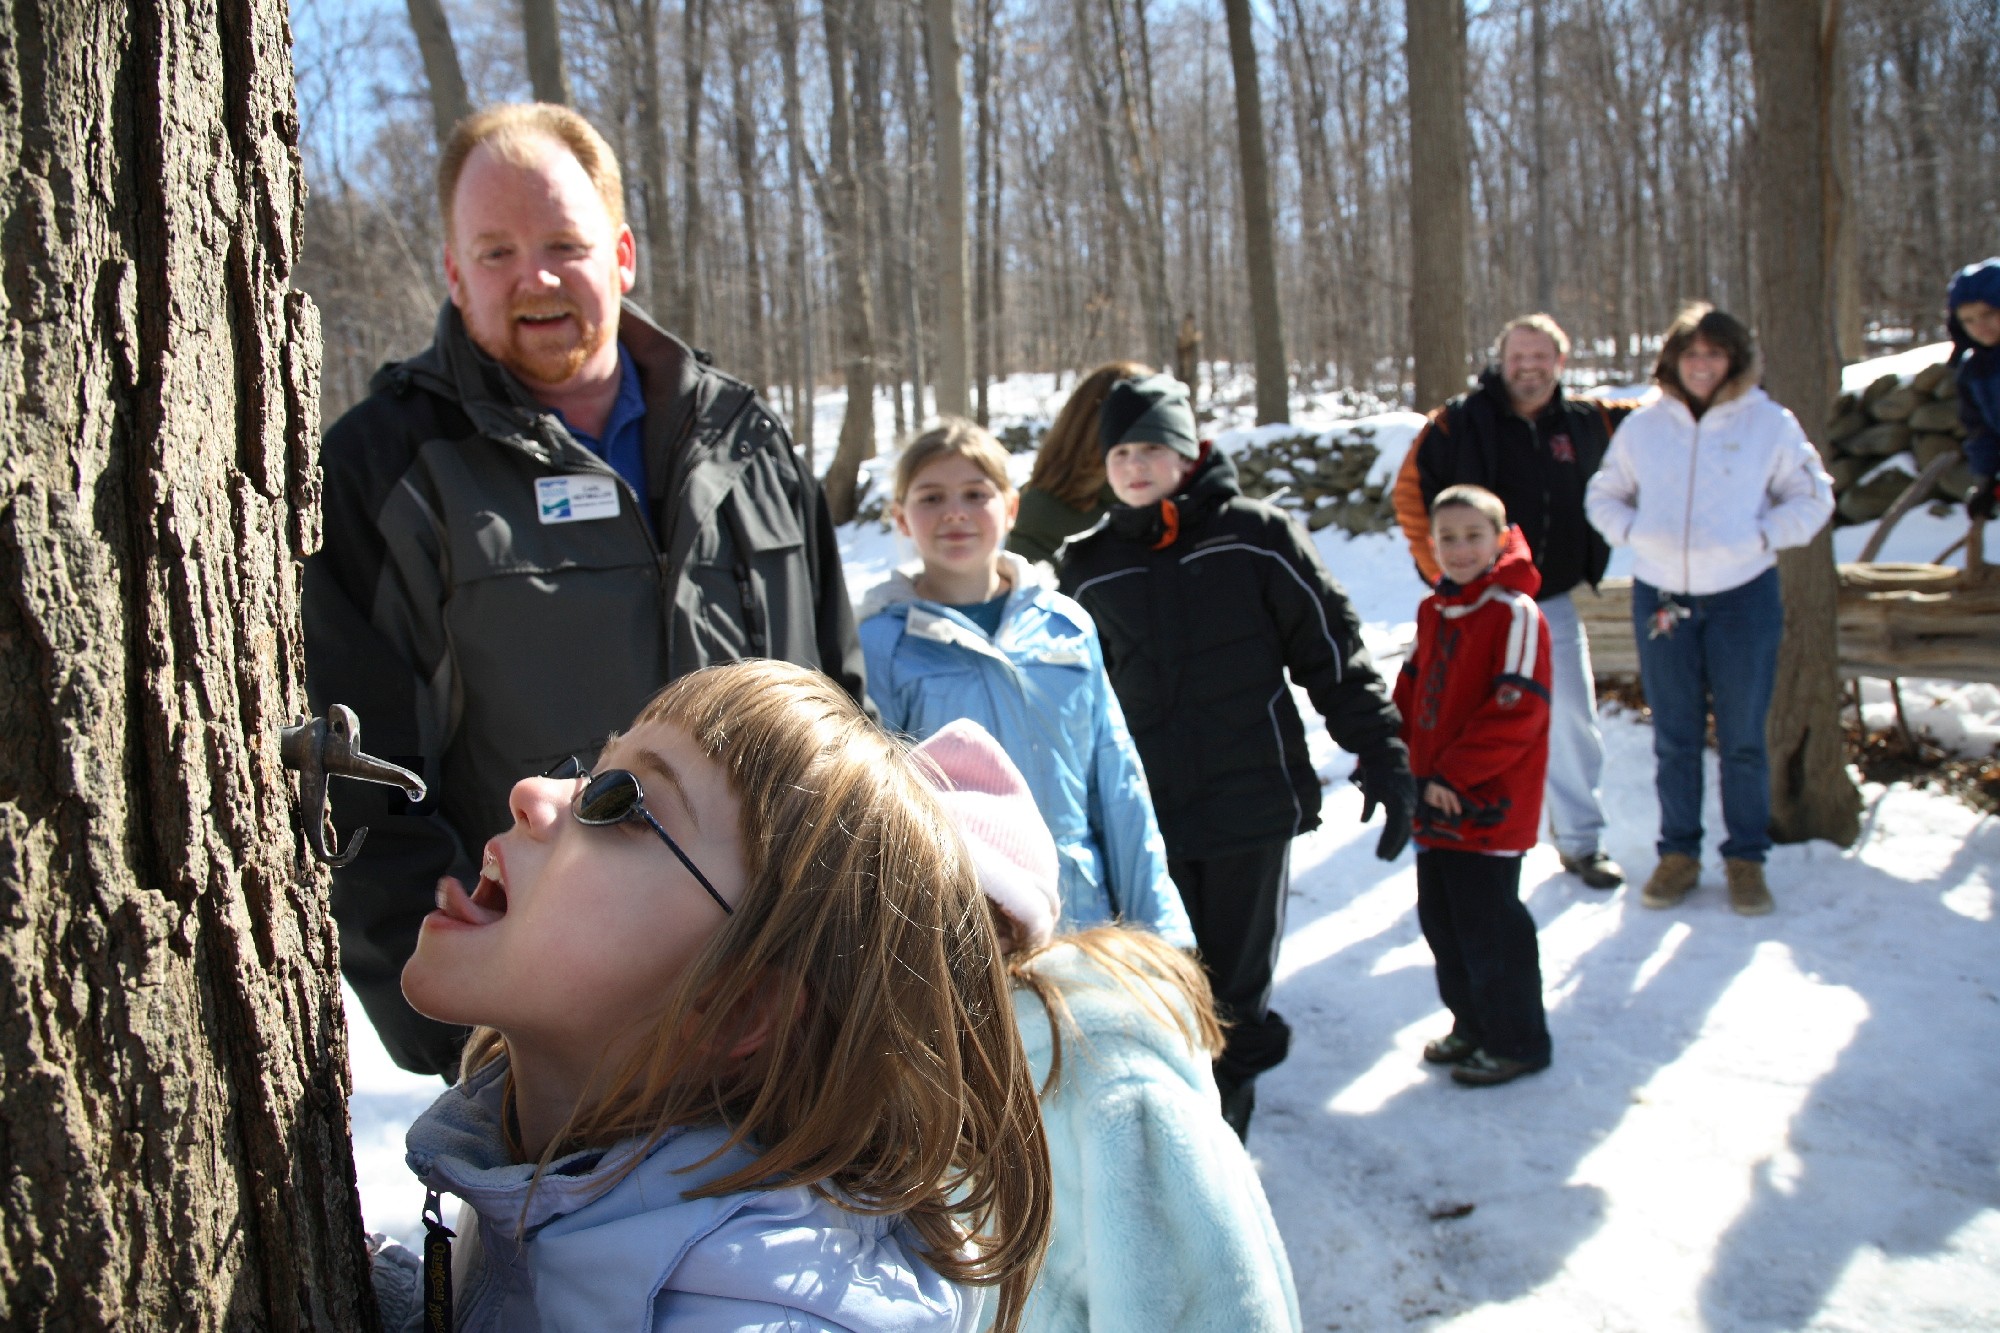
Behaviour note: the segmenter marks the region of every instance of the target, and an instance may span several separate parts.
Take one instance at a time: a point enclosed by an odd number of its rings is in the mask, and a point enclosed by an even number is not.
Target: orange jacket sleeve
[[[1431,548],[1429,519],[1418,464],[1419,452],[1430,439],[1433,431],[1443,431],[1441,407],[1430,414],[1430,420],[1412,442],[1397,475],[1392,494],[1393,506],[1397,522],[1408,542],[1414,559],[1424,579],[1434,587],[1442,575]]]

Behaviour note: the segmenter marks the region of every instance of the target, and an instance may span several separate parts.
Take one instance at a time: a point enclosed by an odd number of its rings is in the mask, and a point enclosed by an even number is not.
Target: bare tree
[[[787,233],[788,267],[791,277],[789,298],[794,304],[793,435],[810,468],[816,451],[813,397],[816,387],[813,350],[814,303],[806,256],[805,153],[800,84],[799,38],[800,28],[795,0],[770,0],[783,81],[783,115],[786,143],[788,199],[791,216]]]
[[[471,105],[450,25],[441,0],[407,0],[410,23],[419,48],[429,89],[437,144],[442,147],[457,123],[471,112]]]
[[[726,52],[731,74],[731,146],[738,179],[738,196],[743,229],[743,264],[747,298],[744,313],[749,354],[746,372],[761,393],[773,381],[770,352],[764,326],[765,301],[758,206],[761,189],[757,148],[757,119],[752,88],[753,66],[747,10],[732,5],[727,18]]]
[[[1769,392],[1815,431],[1838,385],[1839,356],[1833,298],[1833,238],[1844,201],[1834,190],[1832,119],[1847,114],[1831,97],[1840,51],[1841,0],[1753,0],[1751,33],[1759,126],[1758,261],[1761,278],[1761,337]],[[1775,696],[1767,722],[1772,788],[1771,836],[1784,843],[1820,837],[1850,846],[1859,834],[1860,796],[1845,767],[1840,718],[1841,689],[1835,665],[1837,583],[1829,528],[1806,547],[1779,555],[1786,617]]]
[[[970,413],[970,319],[967,274],[966,170],[963,131],[963,75],[956,0],[923,0],[936,150],[938,352],[937,375],[937,408],[940,413],[964,416]]]
[[[857,179],[849,75],[852,0],[823,0],[822,8],[831,95],[826,199],[824,205],[840,288],[841,357],[848,396],[838,446],[824,479],[824,491],[835,522],[846,522],[855,512],[859,466],[874,454],[873,298],[868,268],[860,183]]]
[[[1282,305],[1279,301],[1271,195],[1263,134],[1263,118],[1256,53],[1248,0],[1224,0],[1236,101],[1237,136],[1256,377],[1257,420],[1260,424],[1289,421],[1289,371],[1285,348]]]
[[[525,52],[533,95],[538,101],[570,105],[574,100],[563,55],[557,0],[521,0]]]
[[[1466,35],[1463,0],[1406,0],[1410,136],[1411,331],[1415,406],[1423,411],[1464,390],[1468,359],[1466,329],[1467,296],[1465,268],[1469,205],[1464,83]]]
[[[0,900],[6,903],[0,994],[0,1146],[10,1181],[0,1244],[0,1317],[10,1328],[365,1329],[375,1326],[348,1133],[346,1047],[326,878],[303,870],[277,730],[303,710],[298,560],[317,545],[318,321],[309,299],[289,289],[304,205],[285,7],[277,0],[108,6],[87,0],[26,0],[0,15],[0,54],[11,108],[0,192],[9,277],[0,361],[0,662]]]
[[[701,186],[700,129],[705,106],[704,77],[708,61],[708,0],[683,0],[682,53],[684,108],[681,148],[683,214],[680,263],[673,314],[679,332],[689,343],[699,343],[704,335],[700,277],[706,221]]]

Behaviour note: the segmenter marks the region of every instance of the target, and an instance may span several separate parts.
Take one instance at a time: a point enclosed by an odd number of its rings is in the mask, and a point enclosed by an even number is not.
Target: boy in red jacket
[[[1455,1018],[1451,1034],[1425,1045],[1425,1060],[1452,1066],[1453,1080],[1468,1086],[1493,1086],[1548,1067],[1552,1051],[1543,1008],[1535,922],[1519,898],[1520,857],[1537,842],[1548,747],[1549,632],[1534,599],[1541,580],[1521,530],[1509,527],[1503,503],[1490,490],[1461,484],[1439,492],[1431,507],[1431,542],[1445,577],[1420,607],[1416,642],[1399,675],[1394,693],[1421,798],[1416,819],[1419,921],[1434,955],[1440,996]]]

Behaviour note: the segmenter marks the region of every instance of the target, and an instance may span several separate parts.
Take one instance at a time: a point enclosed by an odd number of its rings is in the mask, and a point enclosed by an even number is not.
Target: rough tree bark
[[[297,563],[317,542],[318,313],[287,284],[300,247],[303,202],[286,12],[281,2],[22,0],[0,15],[0,217],[8,256],[0,301],[0,1042],[0,1156],[9,1179],[0,1240],[0,1324],[16,1329],[348,1329],[374,1326],[348,1130],[345,1034],[325,876],[300,869],[289,776],[280,768],[278,728],[303,711]]]
[[[1751,40],[1758,121],[1756,232],[1765,386],[1815,434],[1838,385],[1839,354],[1835,312],[1834,243],[1837,213],[1847,202],[1828,188],[1841,178],[1832,169],[1835,119],[1847,113],[1834,97],[1839,56],[1840,0],[1753,0]],[[1846,771],[1840,716],[1841,687],[1835,668],[1837,577],[1829,528],[1807,546],[1779,555],[1786,618],[1775,696],[1767,721],[1772,790],[1771,836],[1782,843],[1822,838],[1850,846],[1859,833],[1860,796]]]
[[[937,278],[938,361],[936,367],[936,409],[941,414],[964,416],[970,413],[970,318],[969,314],[962,55],[955,0],[924,0],[929,79],[936,140]]]
[[[706,223],[701,187],[700,133],[705,105],[704,76],[708,62],[708,0],[685,0],[683,9],[682,46],[684,113],[681,144],[682,203],[681,253],[675,304],[676,331],[690,344],[699,344],[704,338],[700,275]]]
[[[841,357],[848,396],[837,449],[823,481],[831,517],[838,523],[852,519],[856,508],[859,465],[874,455],[873,299],[867,263],[860,183],[856,175],[849,81],[851,0],[825,0],[822,7],[830,91],[827,223],[840,289]]]
[[[409,20],[421,54],[432,105],[436,143],[442,148],[457,123],[471,112],[469,96],[447,16],[440,0],[407,0]]]
[[[557,0],[522,0],[522,17],[525,51],[533,95],[538,101],[572,105],[573,97],[563,56]]]
[[[1240,179],[1244,219],[1258,424],[1281,423],[1289,421],[1289,374],[1276,272],[1272,200],[1263,132],[1263,118],[1257,59],[1248,0],[1224,0],[1235,94]]]
[[[1466,333],[1467,285],[1465,263],[1469,208],[1469,184],[1465,114],[1466,33],[1463,0],[1407,0],[1407,67],[1410,126],[1411,302],[1410,315],[1415,407],[1424,411],[1465,390],[1468,355]]]
[[[815,463],[815,399],[813,286],[808,279],[806,254],[803,115],[799,90],[799,23],[795,0],[771,0],[775,36],[783,78],[783,113],[787,150],[789,218],[787,235],[790,300],[795,311],[792,434],[810,469]]]

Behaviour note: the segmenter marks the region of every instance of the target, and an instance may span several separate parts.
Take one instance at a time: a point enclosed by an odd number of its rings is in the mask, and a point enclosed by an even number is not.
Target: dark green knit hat
[[[1187,388],[1167,373],[1158,373],[1141,378],[1120,380],[1111,387],[1100,409],[1100,448],[1105,454],[1121,443],[1149,443],[1162,445],[1192,460],[1199,456],[1200,448]]]

